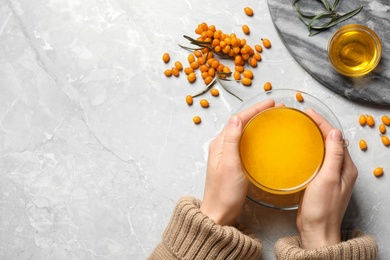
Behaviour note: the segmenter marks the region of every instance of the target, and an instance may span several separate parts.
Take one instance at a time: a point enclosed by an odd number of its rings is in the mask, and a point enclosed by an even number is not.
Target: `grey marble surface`
[[[182,196],[189,195],[202,198],[208,148],[209,143],[220,131],[229,117],[243,104],[217,85],[222,95],[216,98],[206,94],[212,105],[204,110],[196,103],[190,108],[184,101],[185,96],[204,88],[201,80],[189,86],[184,75],[174,78],[166,78],[162,72],[177,60],[185,61],[188,53],[179,47],[178,43],[184,44],[183,34],[193,35],[197,24],[204,21],[228,32],[233,32],[242,37],[241,26],[245,23],[251,27],[251,35],[246,38],[251,45],[258,43],[262,37],[271,38],[273,47],[263,52],[263,60],[254,71],[255,77],[252,87],[231,84],[232,90],[246,100],[261,92],[264,81],[270,81],[275,89],[283,88],[303,90],[324,101],[340,120],[346,137],[350,142],[350,152],[360,172],[350,207],[343,226],[358,228],[377,237],[379,243],[380,259],[390,259],[389,190],[390,150],[380,143],[377,127],[371,128],[358,126],[357,121],[359,114],[372,114],[377,121],[384,114],[390,115],[390,110],[384,107],[370,106],[349,100],[323,86],[298,64],[279,37],[271,19],[266,0],[255,1],[192,1],[79,0],[46,1],[0,0],[0,259],[145,259],[159,241],[177,200]],[[282,236],[298,233],[295,227],[295,211],[284,212],[266,209],[247,200],[242,218],[243,223],[259,236],[264,246],[263,259],[273,259],[273,243]],[[359,151],[358,142],[362,137],[368,141],[369,149],[365,152]],[[376,179],[371,171],[378,166],[384,167],[385,175]],[[254,17],[245,16],[242,9],[250,5],[255,11]],[[160,58],[165,51],[171,53],[171,61],[167,66]],[[204,121],[198,126],[193,124],[192,117],[198,113]]]
[[[308,37],[309,33],[306,26],[297,18],[295,9],[289,1],[268,0],[269,8],[274,23],[283,41],[291,53],[301,66],[326,87],[350,99],[375,104],[389,106],[390,102],[390,36],[388,32],[390,31],[390,6],[388,0],[375,0],[377,1],[365,0],[341,1],[335,10],[342,15],[363,5],[363,8],[361,12],[353,17],[315,36]],[[330,38],[335,31],[342,26],[351,23],[361,24],[367,26],[376,32],[382,43],[382,58],[378,66],[370,73],[362,77],[356,78],[352,78],[346,77],[340,74],[331,67],[327,57],[327,44]],[[303,12],[311,14],[317,14],[324,11],[320,1],[312,1],[302,0],[298,2]]]

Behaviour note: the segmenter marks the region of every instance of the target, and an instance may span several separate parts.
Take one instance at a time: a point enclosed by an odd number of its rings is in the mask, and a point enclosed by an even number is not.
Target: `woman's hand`
[[[260,112],[275,105],[274,100],[269,100],[257,104],[245,110],[230,118],[227,124],[219,135],[210,143],[207,169],[207,173],[203,201],[200,210],[206,215],[220,225],[233,225],[238,218],[240,216],[247,192],[248,182],[246,177],[242,169],[239,152],[239,142],[244,127],[250,119]]]
[[[347,150],[343,145],[343,139],[341,131],[332,127],[324,118],[311,109],[306,113],[310,116],[317,122],[325,138],[325,142],[326,152],[324,162],[321,169],[318,174],[308,186],[300,203],[297,216],[297,226],[302,240],[303,248],[307,249],[311,249],[340,243],[340,233],[341,223],[353,191],[358,172]]]

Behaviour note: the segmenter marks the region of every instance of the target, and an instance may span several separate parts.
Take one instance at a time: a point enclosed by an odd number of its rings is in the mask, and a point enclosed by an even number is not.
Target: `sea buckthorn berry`
[[[249,62],[250,66],[254,68],[257,67],[257,62],[256,58],[252,57],[253,58],[250,58]]]
[[[180,61],[176,61],[175,63],[175,67],[180,71],[184,70],[183,69],[182,63]]]
[[[261,40],[263,44],[264,47],[268,49],[269,48],[271,47],[271,43],[269,39],[265,38],[262,38]]]
[[[201,122],[201,118],[198,116],[194,116],[193,118],[193,122],[196,124],[200,124]]]
[[[172,75],[172,70],[170,69],[166,69],[164,72],[164,73],[167,77],[171,77]]]
[[[235,66],[235,71],[242,72],[244,71],[244,66],[240,65],[241,66]]]
[[[258,44],[254,46],[256,51],[259,53],[263,52],[262,51],[262,46]]]
[[[162,60],[166,63],[168,63],[170,59],[170,55],[168,53],[164,53],[162,57]]]
[[[193,97],[191,95],[187,95],[186,98],[186,102],[188,105],[192,105],[193,103]]]
[[[360,139],[359,144],[360,149],[364,151],[367,150],[367,144],[365,140],[361,140]]]
[[[390,140],[387,136],[383,135],[381,137],[382,142],[385,146],[389,146],[390,144]]]
[[[390,117],[385,115],[383,117],[382,115],[382,119],[381,117],[383,123],[388,126],[390,125]]]
[[[375,125],[375,121],[373,117],[374,116],[368,115],[366,118],[366,122],[368,126],[373,127]]]
[[[272,84],[270,82],[266,82],[263,87],[265,91],[270,91],[272,88]]]
[[[249,7],[245,7],[244,10],[245,14],[249,16],[253,16],[253,10]]]
[[[202,72],[208,72],[209,68],[207,65],[203,64],[199,66],[199,70]]]
[[[176,77],[180,76],[179,75],[179,70],[175,67],[174,67],[170,70],[172,71],[172,75],[174,75]]]
[[[243,76],[244,77],[248,78],[253,79],[253,72],[250,70],[245,70],[242,72]]]
[[[208,72],[208,76],[209,75],[212,77],[216,76],[215,75],[215,69],[213,68],[209,68]]]
[[[223,68],[223,72],[226,73],[230,73],[231,71],[229,67],[225,66]]]
[[[209,103],[208,100],[204,99],[201,99],[200,101],[200,105],[204,108],[208,108],[209,107]]]
[[[255,53],[253,56],[257,61],[261,61],[262,58],[260,54],[259,53]]]
[[[380,124],[379,126],[379,130],[381,134],[385,134],[386,132],[386,126],[384,124]]]
[[[190,53],[192,54],[189,54],[187,59],[189,63],[191,63],[195,61],[195,57],[194,54]]]
[[[208,75],[205,79],[204,77],[204,81],[206,85],[210,84],[213,80],[213,77],[209,76]]]
[[[295,96],[298,102],[303,102],[304,100],[303,96],[299,91],[298,94],[297,92]]]
[[[377,177],[381,177],[379,176],[383,175],[383,168],[382,167],[378,167],[373,170],[373,174]]]
[[[359,123],[361,126],[365,126],[367,122],[367,118],[366,115],[360,115],[359,119]]]
[[[194,70],[199,68],[199,62],[198,61],[194,61],[190,63],[190,66],[193,70],[194,68]]]
[[[218,89],[213,88],[213,89],[210,90],[211,95],[216,97],[219,96],[219,92]]]
[[[188,73],[187,80],[191,83],[195,82],[196,78],[196,74],[193,72],[192,71],[189,75]]]
[[[235,71],[233,74],[233,78],[236,80],[240,80],[241,78],[241,73],[239,71]]]
[[[196,57],[201,57],[203,55],[201,51],[197,50],[193,50],[195,51],[193,52]]]
[[[209,76],[207,70],[206,72],[202,72],[201,75],[202,78],[204,79]]]
[[[250,30],[248,26],[249,25],[243,25],[242,28],[243,32],[247,35],[251,34],[250,33]]]
[[[191,73],[194,71],[191,67],[186,67],[184,70],[185,74],[189,75]]]
[[[252,84],[252,80],[249,78],[244,77],[241,81],[244,86],[250,86]]]

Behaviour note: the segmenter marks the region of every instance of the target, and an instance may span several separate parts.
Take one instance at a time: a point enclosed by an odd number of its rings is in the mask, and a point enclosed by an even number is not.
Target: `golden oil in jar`
[[[328,57],[333,67],[340,73],[344,75],[353,77],[365,75],[374,69],[380,61],[382,51],[381,50],[381,44],[379,39],[375,32],[364,26],[354,24],[348,25],[341,28],[334,34],[329,42],[328,49]]]

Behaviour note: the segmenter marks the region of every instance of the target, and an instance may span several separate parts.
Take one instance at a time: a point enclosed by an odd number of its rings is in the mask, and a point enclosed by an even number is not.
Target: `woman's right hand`
[[[311,109],[309,109],[305,112],[314,119],[319,126],[325,139],[326,152],[324,162],[321,169],[318,174],[307,187],[299,205],[296,223],[301,236],[303,249],[311,249],[333,245],[341,242],[340,233],[341,223],[352,194],[358,171],[351,158],[348,151],[344,146],[343,137],[341,131],[332,127],[328,121]]]

